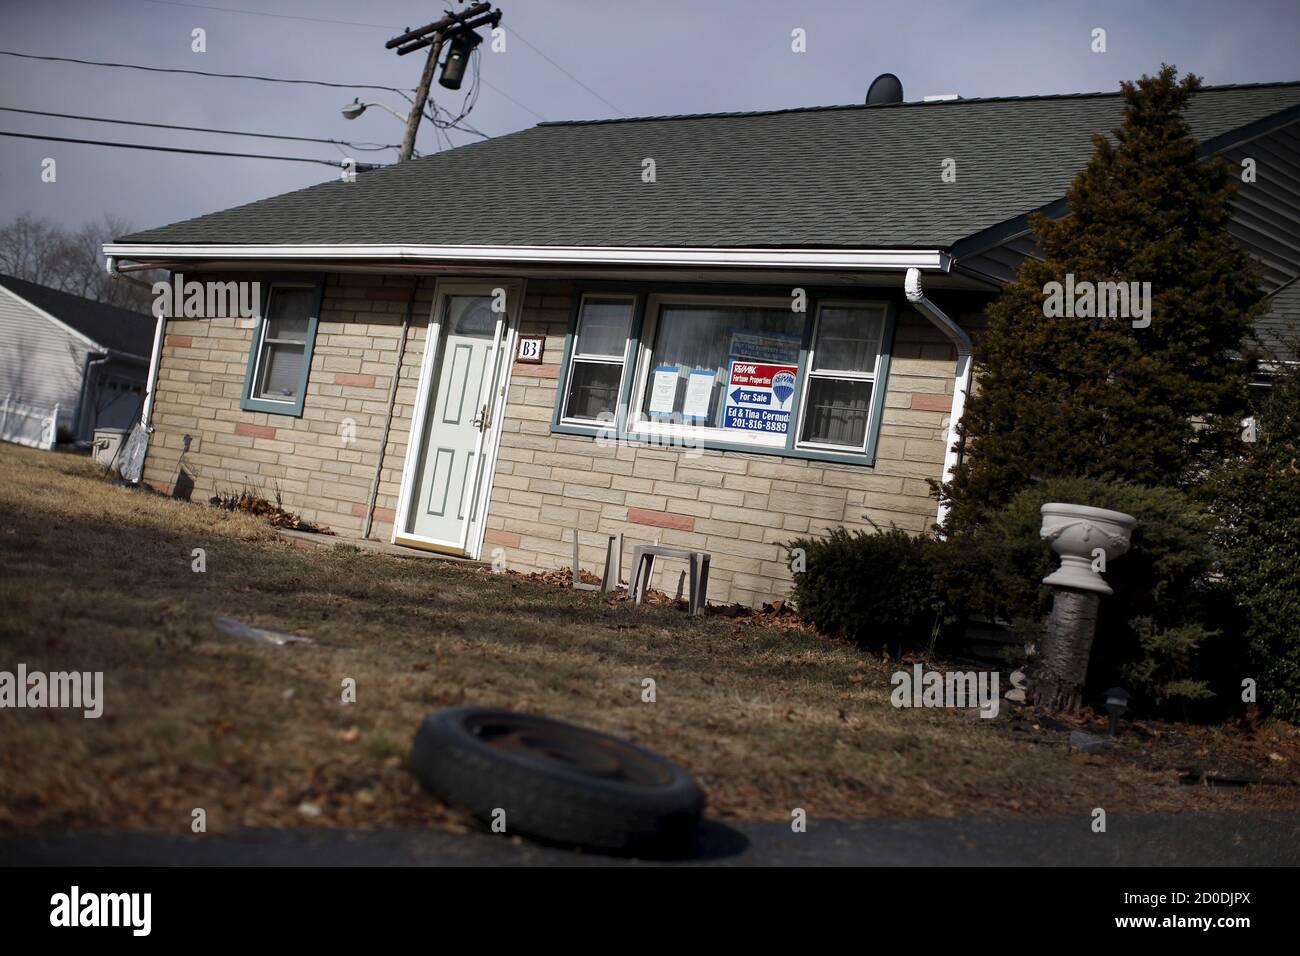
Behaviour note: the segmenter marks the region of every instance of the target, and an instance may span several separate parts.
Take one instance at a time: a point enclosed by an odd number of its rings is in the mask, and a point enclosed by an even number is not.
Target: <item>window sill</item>
[[[639,443],[683,444],[700,445],[716,444],[731,447],[753,448],[762,451],[783,451],[786,447],[786,437],[766,432],[753,431],[751,440],[729,440],[727,431],[716,427],[708,427],[691,435],[684,435],[683,430],[686,426],[680,424],[658,425],[652,421],[640,421],[627,430],[629,437]]]
[[[662,450],[675,450],[685,453],[698,449],[768,456],[801,460],[808,460],[867,467],[873,467],[875,460],[862,453],[840,453],[809,449],[777,447],[736,443],[706,439],[688,446],[671,440],[673,436],[623,432],[615,439],[612,433],[599,427],[560,423],[551,425],[551,433],[599,439],[603,436],[607,442],[634,447],[644,447]]]
[[[301,417],[304,403],[300,400],[284,402],[250,398],[242,398],[240,404],[241,410],[259,412],[297,418]]]

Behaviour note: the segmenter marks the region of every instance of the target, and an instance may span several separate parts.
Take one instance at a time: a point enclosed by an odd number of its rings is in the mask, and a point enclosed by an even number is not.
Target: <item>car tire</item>
[[[411,765],[422,785],[446,803],[464,808],[489,825],[504,814],[505,832],[523,834],[542,841],[615,853],[673,856],[691,848],[706,798],[687,770],[657,754],[616,737],[547,718],[496,709],[460,706],[426,716],[415,737]]]

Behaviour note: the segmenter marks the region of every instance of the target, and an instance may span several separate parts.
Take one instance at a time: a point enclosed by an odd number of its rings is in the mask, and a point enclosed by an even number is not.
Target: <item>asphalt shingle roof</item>
[[[89,338],[102,347],[113,351],[146,357],[151,355],[155,328],[155,319],[141,313],[109,305],[6,275],[0,274],[0,285]]]
[[[1123,103],[1118,93],[1100,93],[637,119],[547,124],[360,175],[353,184],[335,181],[125,237],[123,241],[192,243],[663,246],[949,247],[957,240],[1060,198],[1092,153],[1091,134],[1119,126]],[[1193,98],[1187,116],[1202,142],[1300,104],[1300,83],[1205,88]],[[939,175],[945,158],[956,160],[957,182],[942,184]],[[642,183],[643,159],[655,159],[657,182]]]

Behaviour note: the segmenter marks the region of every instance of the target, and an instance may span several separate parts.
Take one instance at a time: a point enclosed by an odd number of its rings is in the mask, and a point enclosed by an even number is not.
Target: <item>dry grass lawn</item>
[[[82,458],[0,445],[0,670],[104,671],[106,708],[98,721],[60,710],[0,709],[0,828],[122,827],[186,832],[194,807],[206,810],[210,831],[267,826],[464,825],[464,821],[423,793],[404,764],[413,732],[425,712],[461,701],[535,711],[626,736],[675,758],[698,776],[715,817],[785,819],[799,806],[815,817],[1037,813],[1107,810],[1299,808],[1298,788],[1252,787],[1230,790],[1180,784],[1172,767],[1190,758],[1211,768],[1221,753],[1260,772],[1296,776],[1300,742],[1292,727],[1186,729],[1152,725],[1103,758],[1074,754],[1023,707],[988,721],[955,711],[900,710],[889,706],[889,676],[898,666],[801,630],[764,627],[714,616],[692,620],[670,605],[641,607],[469,565],[393,559],[342,546],[313,552],[294,548],[256,519],[110,486]],[[220,615],[313,638],[315,645],[269,647],[222,635],[211,624]],[[657,682],[657,703],[640,701],[645,677]],[[206,573],[191,571],[192,549],[206,549]],[[357,702],[340,702],[344,679],[356,680]]]

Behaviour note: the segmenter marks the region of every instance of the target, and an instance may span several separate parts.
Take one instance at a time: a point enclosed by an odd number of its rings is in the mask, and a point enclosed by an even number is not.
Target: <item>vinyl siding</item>
[[[59,425],[68,429],[74,425],[80,394],[86,354],[90,349],[85,339],[52,321],[6,289],[0,286],[0,397],[45,409],[59,405]]]

